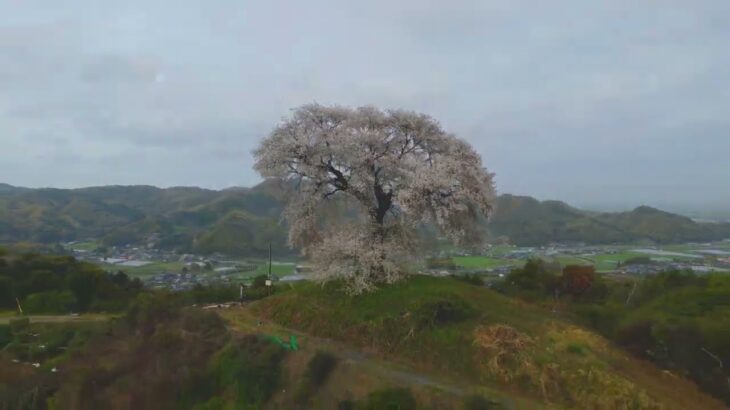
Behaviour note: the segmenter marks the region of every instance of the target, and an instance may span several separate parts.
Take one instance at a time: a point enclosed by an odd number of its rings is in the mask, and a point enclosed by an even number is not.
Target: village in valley
[[[413,270],[429,276],[472,275],[482,275],[487,283],[494,279],[503,278],[514,269],[523,266],[526,261],[533,258],[543,259],[557,271],[569,265],[590,265],[603,274],[629,277],[650,275],[668,271],[692,271],[698,274],[718,272],[730,272],[730,239],[721,242],[658,246],[556,244],[540,247],[519,247],[511,245],[488,245],[476,253],[457,249],[445,249],[434,252]],[[306,261],[295,258],[283,260],[272,260],[270,267],[268,258],[233,258],[219,253],[208,255],[183,254],[143,246],[99,247],[93,241],[64,243],[64,247],[77,258],[100,265],[110,273],[122,272],[140,279],[148,288],[181,291],[192,289],[196,286],[227,285],[252,282],[255,277],[271,273],[271,279],[275,281],[292,282],[306,279],[308,270]]]
[[[198,255],[186,253],[179,253],[140,246],[102,247],[95,246],[93,241],[64,243],[64,247],[78,259],[97,264],[110,273],[123,272],[132,277],[139,278],[148,288],[178,291],[190,290],[197,286],[217,286],[251,282],[255,277],[269,274],[269,261],[265,259],[243,259],[231,258],[222,254]],[[271,275],[274,280],[290,281],[301,279],[299,273],[304,270],[296,261],[290,260],[280,261],[271,261]]]

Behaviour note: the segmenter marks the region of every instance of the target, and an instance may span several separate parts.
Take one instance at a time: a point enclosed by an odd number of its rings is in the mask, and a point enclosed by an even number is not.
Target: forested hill
[[[647,206],[640,206],[631,211],[610,213],[591,212],[577,209],[559,201],[539,201],[531,197],[507,195],[499,196],[495,213],[489,224],[490,232],[495,235],[508,237],[512,243],[523,245],[540,245],[552,242],[582,242],[592,244],[630,243],[644,241],[663,243],[702,242],[730,238],[730,224],[698,223],[687,217],[667,212]]]
[[[22,241],[48,243],[95,238],[107,245],[142,244],[152,243],[162,248],[204,253],[219,252],[240,255],[259,255],[265,253],[271,241],[277,249],[283,249],[287,231],[280,221],[280,216],[290,188],[279,181],[268,181],[252,188],[235,188],[217,191],[191,187],[158,188],[149,186],[108,186],[78,189],[29,189],[0,184],[0,242],[15,242]],[[498,198],[496,211],[488,225],[492,237],[504,239],[518,245],[540,245],[553,242],[618,243],[645,241],[661,243],[716,240],[730,237],[730,224],[713,224],[697,223],[688,218],[647,207],[640,207],[628,212],[612,213],[599,213],[580,210],[558,201],[539,201],[530,197],[503,195]]]

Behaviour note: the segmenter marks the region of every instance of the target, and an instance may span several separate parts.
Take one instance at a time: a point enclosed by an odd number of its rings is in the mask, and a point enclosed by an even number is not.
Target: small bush
[[[224,348],[212,361],[210,369],[210,379],[215,381],[215,396],[231,397],[236,408],[260,408],[267,402],[279,387],[282,371],[282,363],[286,353],[283,349],[267,340],[252,335],[248,335]]]
[[[463,321],[474,316],[475,312],[474,308],[464,300],[459,298],[453,298],[427,302],[418,307],[414,313],[414,317],[416,322],[419,327],[424,328],[429,327],[442,326]]]
[[[268,280],[268,276],[266,275],[259,275],[254,278],[252,282],[251,287],[255,289],[262,288],[266,288],[266,280]]]

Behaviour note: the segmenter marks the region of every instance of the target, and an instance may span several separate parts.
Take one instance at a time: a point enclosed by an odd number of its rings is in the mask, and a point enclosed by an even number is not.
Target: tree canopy
[[[351,291],[357,293],[374,288],[379,283],[391,283],[405,274],[399,263],[415,252],[416,228],[424,224],[433,225],[457,243],[478,242],[482,237],[477,219],[491,214],[494,200],[493,176],[484,168],[480,156],[468,143],[445,131],[436,120],[426,115],[402,110],[381,110],[371,107],[352,108],[311,104],[295,109],[292,115],[277,126],[255,152],[257,170],[265,177],[282,178],[296,182],[298,188],[283,215],[290,226],[289,243],[311,256],[321,279],[345,278]],[[340,198],[359,211],[357,217],[334,224],[328,224],[324,214],[325,202]]]

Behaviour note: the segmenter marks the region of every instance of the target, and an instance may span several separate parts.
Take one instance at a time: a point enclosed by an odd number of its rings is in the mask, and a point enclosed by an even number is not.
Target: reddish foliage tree
[[[594,266],[578,265],[568,265],[563,269],[563,273],[561,279],[562,287],[565,292],[574,296],[580,296],[590,289],[596,281],[596,275]]]

